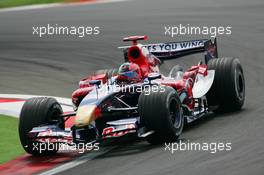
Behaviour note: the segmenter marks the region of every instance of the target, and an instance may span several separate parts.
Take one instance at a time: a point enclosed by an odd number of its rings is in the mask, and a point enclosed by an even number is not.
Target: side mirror
[[[101,81],[99,80],[90,80],[89,83],[91,85],[96,85],[98,88],[101,83]]]
[[[152,80],[156,79],[160,79],[161,78],[161,74],[159,73],[150,73],[147,78],[148,78],[149,82]]]

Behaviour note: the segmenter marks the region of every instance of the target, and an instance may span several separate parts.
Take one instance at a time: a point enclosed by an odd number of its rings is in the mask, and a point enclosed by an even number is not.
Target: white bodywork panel
[[[203,74],[197,74],[194,85],[192,90],[193,96],[193,98],[201,98],[203,96],[208,92],[212,85],[214,80],[215,70],[208,70],[208,75],[206,76],[201,75]]]

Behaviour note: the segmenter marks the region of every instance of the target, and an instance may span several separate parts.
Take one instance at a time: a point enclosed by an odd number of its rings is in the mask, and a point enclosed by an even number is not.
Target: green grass
[[[0,164],[15,158],[20,155],[23,155],[25,152],[22,147],[19,140],[18,127],[18,120],[17,118],[0,115]]]
[[[19,6],[27,5],[38,4],[54,3],[57,2],[65,2],[65,0],[5,0],[0,0],[0,8],[12,7]],[[66,1],[70,1],[68,0],[66,0]]]

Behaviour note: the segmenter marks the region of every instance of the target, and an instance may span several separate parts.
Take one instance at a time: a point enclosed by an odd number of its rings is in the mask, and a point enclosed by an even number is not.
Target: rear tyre
[[[208,62],[208,69],[215,70],[215,76],[213,84],[210,90],[206,95],[208,102],[209,106],[218,106],[218,108],[213,112],[230,112],[240,110],[244,103],[245,97],[245,83],[243,71],[241,64],[238,59],[234,58],[219,58],[217,59],[213,59]]]
[[[167,142],[172,142],[177,140],[180,135],[181,135],[184,123],[183,112],[182,113],[181,103],[177,93],[172,87],[161,86],[157,89],[151,88],[149,92],[142,92],[139,98],[139,113],[141,117],[143,123],[148,130],[153,130],[155,133],[147,137],[147,141],[152,144],[157,144]]]
[[[38,97],[36,98],[32,98],[26,101],[23,106],[20,114],[19,123],[19,133],[20,141],[25,151],[30,154],[35,155],[44,155],[56,153],[58,150],[58,146],[57,146],[50,144],[45,146],[43,145],[44,148],[48,148],[41,152],[35,147],[34,147],[34,143],[29,140],[28,135],[29,131],[30,131],[35,127],[46,124],[51,124],[60,123],[59,126],[60,128],[64,129],[64,123],[63,118],[59,118],[59,115],[63,114],[62,113],[62,109],[60,104],[53,98],[42,97]],[[35,143],[36,146],[38,144],[36,143]]]

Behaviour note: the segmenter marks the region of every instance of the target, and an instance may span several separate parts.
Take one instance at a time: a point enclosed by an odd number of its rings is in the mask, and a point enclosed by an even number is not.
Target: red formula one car
[[[133,136],[137,138],[144,138],[152,144],[175,141],[181,135],[184,124],[192,122],[210,112],[223,112],[240,110],[243,105],[245,97],[245,85],[243,71],[242,67],[238,59],[232,58],[218,58],[216,39],[213,41],[205,39],[181,42],[164,43],[143,45],[136,42],[139,40],[146,40],[147,36],[134,36],[125,38],[124,41],[131,41],[133,45],[123,47],[125,62],[117,69],[113,69],[97,72],[80,81],[80,88],[73,92],[72,99],[74,106],[76,112],[69,114],[63,114],[61,107],[55,99],[46,97],[29,99],[23,106],[20,117],[19,128],[20,140],[25,150],[29,153],[35,155],[57,152],[58,148],[49,149],[48,148],[41,152],[33,146],[37,143],[67,144],[70,145],[81,143],[98,143],[110,139],[128,136]],[[201,61],[197,64],[184,71],[179,65],[175,65],[167,76],[160,73],[159,68],[164,60],[176,58],[190,54],[198,53],[203,52],[205,56],[204,62]],[[70,130],[65,130],[65,121],[71,116],[75,116],[75,121]]]

